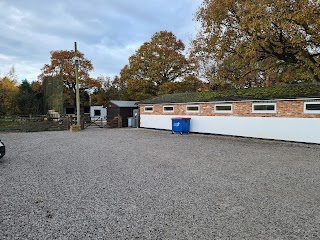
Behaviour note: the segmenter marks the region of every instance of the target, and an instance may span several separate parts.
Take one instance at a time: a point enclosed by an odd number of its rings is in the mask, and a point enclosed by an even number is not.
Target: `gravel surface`
[[[174,239],[320,239],[320,146],[272,141],[196,134],[185,135],[173,134],[168,131],[162,131],[142,129],[92,129],[79,132],[1,133],[0,137],[6,145],[6,155],[0,162],[0,239]]]

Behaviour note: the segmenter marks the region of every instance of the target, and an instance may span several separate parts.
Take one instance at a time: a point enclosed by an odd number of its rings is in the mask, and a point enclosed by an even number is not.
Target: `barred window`
[[[145,112],[153,112],[153,106],[145,106],[144,109]]]
[[[166,112],[174,112],[174,106],[163,106],[163,111]]]
[[[232,104],[215,104],[214,111],[218,113],[232,113]]]
[[[304,112],[307,113],[319,114],[320,112],[320,102],[305,102],[304,105]]]
[[[255,113],[276,113],[276,103],[253,103],[252,106],[252,112]]]
[[[189,112],[199,112],[199,106],[197,105],[187,105],[186,107],[186,111]]]

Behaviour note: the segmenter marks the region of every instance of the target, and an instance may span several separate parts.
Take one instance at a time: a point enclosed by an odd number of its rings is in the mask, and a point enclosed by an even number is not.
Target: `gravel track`
[[[180,135],[165,131],[141,129],[96,129],[92,128],[81,132],[0,133],[0,137],[6,145],[6,156],[0,160],[0,239],[177,239],[320,239],[320,145],[314,145],[197,134]]]

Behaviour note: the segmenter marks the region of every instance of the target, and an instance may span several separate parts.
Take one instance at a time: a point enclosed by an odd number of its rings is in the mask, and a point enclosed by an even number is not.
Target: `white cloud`
[[[155,0],[151,1],[147,0],[124,1],[114,0],[94,0],[88,1],[80,0],[76,2],[69,0],[46,1],[38,0],[0,0],[0,9],[7,9],[0,22],[0,72],[8,72],[12,66],[16,66],[16,72],[21,79],[36,80],[44,64],[49,63],[50,51],[57,50],[73,49],[74,41],[78,41],[78,47],[93,64],[96,70],[91,74],[95,76],[104,75],[112,76],[119,73],[122,67],[128,63],[128,58],[140,47],[143,42],[148,41],[155,32],[162,30],[172,31],[177,37],[182,39],[187,46],[190,38],[194,33],[196,24],[192,21],[193,15],[202,0]]]

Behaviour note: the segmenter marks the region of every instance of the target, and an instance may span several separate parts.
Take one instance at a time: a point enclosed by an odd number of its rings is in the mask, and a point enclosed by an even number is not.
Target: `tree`
[[[140,80],[130,79],[129,81],[128,79],[127,92],[129,96],[129,100],[134,100],[138,101],[150,98],[153,96],[155,96],[154,92],[154,87],[155,87],[151,81],[145,80]]]
[[[284,1],[262,0],[230,0],[226,1],[210,0],[204,0],[196,14],[196,20],[201,22],[201,29],[192,46],[192,56],[198,60],[204,74],[211,82],[213,86],[220,85],[224,86],[241,87],[260,86],[281,83],[309,81],[320,81],[320,37],[319,33],[320,25],[320,9],[318,0],[298,0]]]
[[[43,86],[41,82],[37,81],[33,81],[31,84],[31,87],[34,94],[37,100],[37,102],[39,105],[39,113],[43,113]]]
[[[179,92],[198,92],[203,91],[205,90],[204,86],[205,84],[201,81],[194,75],[191,75],[191,74],[187,76],[182,81],[177,84],[181,85],[179,87]]]
[[[37,95],[37,92],[34,91],[32,87],[34,83],[30,84],[27,80],[23,80],[19,87],[19,91],[16,97],[17,99],[17,105],[19,109],[19,114],[25,115],[34,114],[41,114],[42,99],[41,98],[39,99]]]
[[[183,54],[185,47],[182,41],[177,39],[173,32],[161,31],[154,34],[149,42],[145,42],[136,52],[136,53],[129,58],[129,65],[127,65],[121,70],[120,79],[121,83],[126,83],[129,90],[130,94],[134,91],[139,91],[138,86],[142,87],[142,93],[134,93],[140,97],[141,98],[157,95],[156,94],[161,85],[170,82],[172,82],[181,77],[189,71],[189,65],[187,60]],[[146,90],[146,86],[151,89]]]
[[[12,67],[8,74],[7,73],[4,77],[0,77],[0,115],[14,115],[18,113],[18,110],[16,102],[16,97],[19,91],[19,89],[17,86],[17,78],[14,67]]]
[[[114,99],[119,100],[135,100],[131,97],[129,96],[128,91],[128,83],[127,79],[131,79],[129,78],[125,78],[126,66],[121,70],[120,75],[122,77],[116,76],[115,76],[111,83],[110,87],[107,92],[108,99],[110,100]]]
[[[204,85],[205,84],[201,81],[195,76],[190,74],[191,75],[186,76],[182,81],[176,82],[169,82],[162,84],[159,88],[158,94],[160,95],[167,94],[177,93],[186,92],[196,92],[203,91],[205,90]]]
[[[180,88],[179,83],[175,82],[167,82],[165,83],[160,86],[159,85],[158,95],[171,94],[180,92],[181,89]]]
[[[75,70],[72,60],[74,56],[74,51],[64,50],[58,51],[51,51],[51,64],[45,64],[42,69],[42,73],[38,77],[40,81],[44,81],[46,78],[51,77],[61,78],[63,82],[65,89],[64,101],[68,104],[75,106],[76,79],[75,74]],[[84,54],[78,51],[77,54],[80,60],[79,71],[79,79],[80,89],[81,95],[85,95],[84,91],[91,89],[95,87],[100,87],[99,81],[93,79],[89,76],[89,72],[94,69],[91,61],[85,58]],[[59,67],[61,72],[57,72],[57,67]]]

